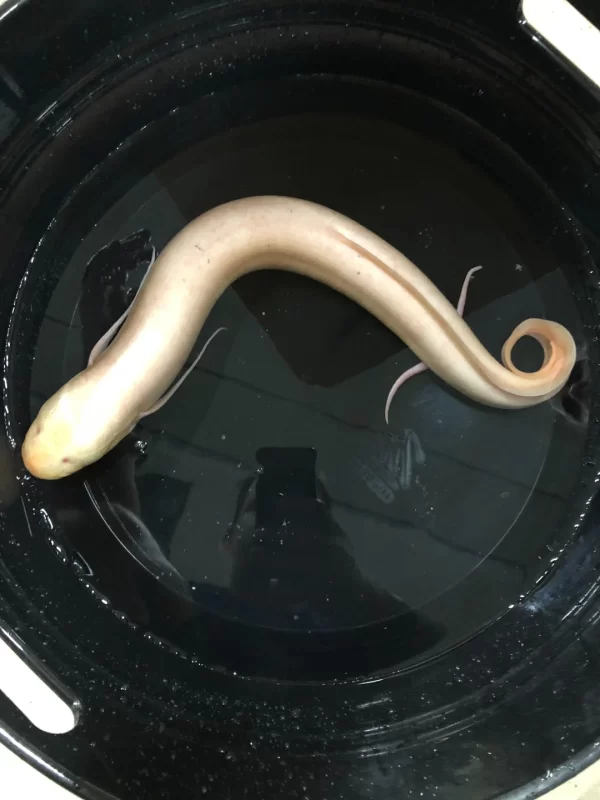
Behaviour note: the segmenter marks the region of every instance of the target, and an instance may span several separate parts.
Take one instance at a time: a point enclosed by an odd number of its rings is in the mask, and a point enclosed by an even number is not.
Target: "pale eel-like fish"
[[[154,263],[113,341],[96,355],[89,366],[66,383],[42,407],[26,434],[21,453],[26,468],[36,477],[58,480],[100,459],[133,429],[140,418],[160,405],[190,353],[208,315],[221,293],[241,275],[264,267],[292,270],[324,283],[360,304],[406,343],[416,356],[445,382],[477,402],[493,407],[518,409],[538,404],[555,395],[565,385],[576,359],[576,345],[568,330],[556,322],[531,318],[518,325],[502,347],[502,366],[484,347],[452,304],[408,258],[368,229],[329,208],[294,198],[264,196],[241,199],[218,206],[194,219],[171,240]],[[510,354],[516,342],[525,335],[534,337],[543,349],[543,365],[531,374],[515,368]]]

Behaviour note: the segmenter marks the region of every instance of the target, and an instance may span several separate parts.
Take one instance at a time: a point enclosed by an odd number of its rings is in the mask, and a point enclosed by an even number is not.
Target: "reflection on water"
[[[586,408],[584,364],[558,400],[518,412],[503,412],[471,403],[427,372],[412,379],[397,393],[387,427],[383,415],[386,396],[397,375],[418,361],[405,345],[361,308],[326,287],[293,274],[266,270],[239,279],[218,301],[203,330],[199,345],[220,325],[227,326],[176,395],[90,473],[90,493],[108,539],[100,546],[70,528],[86,571],[119,608],[156,630],[156,601],[141,593],[129,604],[122,585],[132,567],[123,567],[119,588],[101,561],[138,564],[180,600],[160,600],[171,608],[160,634],[174,639],[174,619],[189,627],[197,608],[222,618],[277,630],[341,632],[410,617],[414,654],[467,632],[473,613],[468,579],[489,588],[489,608],[521,587],[538,540],[528,534],[538,518],[546,530],[563,512],[582,445]],[[48,309],[34,368],[34,407],[84,365],[93,345],[131,301],[156,247],[159,252],[174,234],[201,212],[233,197],[271,193],[304,197],[330,206],[375,230],[418,264],[451,300],[457,297],[467,268],[484,265],[471,287],[465,319],[496,357],[510,331],[527,316],[557,316],[557,298],[569,297],[563,272],[538,248],[521,211],[499,186],[450,148],[393,122],[332,114],[309,114],[240,128],[186,148],[136,185],[104,213],[75,251]],[[560,303],[561,320],[579,337],[579,320],[571,301]],[[538,352],[523,350],[520,367],[536,368]]]
[[[389,504],[393,502],[399,490],[407,491],[411,486],[417,465],[424,465],[426,461],[425,453],[422,447],[418,436],[414,431],[406,429],[402,438],[380,436],[374,445],[372,458],[368,459],[355,458],[357,472],[367,486],[382,503]]]

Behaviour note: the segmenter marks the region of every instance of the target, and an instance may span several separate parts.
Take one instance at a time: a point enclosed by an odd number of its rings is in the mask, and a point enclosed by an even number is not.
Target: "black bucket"
[[[425,0],[312,2],[87,0],[65,3],[9,3],[0,22],[0,301],[4,421],[0,457],[0,632],[73,708],[77,725],[60,736],[41,731],[0,694],[0,741],[83,797],[354,800],[535,798],[591,762],[600,733],[599,628],[598,450],[600,107],[594,87],[538,43],[512,1]],[[19,456],[24,434],[42,402],[85,365],[91,347],[129,304],[151,259],[187,222],[225,200],[266,193],[321,202],[370,228],[412,259],[454,303],[467,270],[481,265],[470,286],[465,319],[494,355],[518,322],[544,316],[567,325],[578,343],[578,361],[565,389],[549,403],[519,412],[478,406],[426,372],[401,388],[386,426],[382,409],[391,384],[416,358],[391,332],[344,296],[298,275],[266,269],[238,280],[218,300],[198,344],[222,324],[227,326],[178,393],[101,461],[69,479],[46,483],[27,476]],[[515,355],[521,367],[536,369],[537,352],[524,347]]]

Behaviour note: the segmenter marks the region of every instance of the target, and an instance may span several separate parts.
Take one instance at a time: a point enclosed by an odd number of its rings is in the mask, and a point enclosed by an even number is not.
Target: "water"
[[[161,411],[143,420],[130,437],[97,466],[72,480],[85,485],[88,501],[58,515],[78,568],[119,613],[209,664],[280,677],[322,674],[317,655],[327,651],[332,673],[350,674],[393,667],[436,652],[471,634],[531,586],[548,565],[547,537],[563,518],[581,459],[586,428],[586,405],[577,393],[523,411],[499,411],[475,405],[426,372],[407,383],[395,397],[387,427],[383,413],[387,392],[398,375],[417,361],[405,345],[361,308],[330,289],[296,275],[270,270],[241,278],[220,297],[198,341],[198,349],[217,326],[226,326],[182,388]],[[314,86],[311,113],[281,113],[229,127],[210,113],[210,99],[194,112],[178,113],[139,134],[134,143],[107,160],[90,180],[85,201],[71,200],[72,229],[83,233],[64,242],[65,269],[51,299],[38,340],[32,379],[31,412],[85,364],[90,348],[133,298],[154,247],[159,251],[189,221],[216,204],[247,195],[284,194],[324,203],[370,228],[408,255],[454,303],[468,268],[484,266],[471,282],[465,318],[494,356],[516,324],[531,316],[548,316],[566,325],[580,341],[582,326],[562,265],[543,240],[536,222],[502,178],[502,154],[489,169],[437,137],[441,116],[431,124],[431,109],[413,98],[409,126],[401,115],[336,111],[331,86]],[[356,649],[370,642],[371,656],[340,666],[332,654],[341,641]],[[535,346],[516,352],[520,367],[534,370],[540,361]],[[267,639],[274,651],[259,652]]]

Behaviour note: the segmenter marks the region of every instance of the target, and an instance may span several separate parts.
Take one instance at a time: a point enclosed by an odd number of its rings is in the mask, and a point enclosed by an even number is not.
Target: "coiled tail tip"
[[[501,356],[503,365],[513,374],[526,380],[522,383],[520,394],[524,397],[540,397],[540,399],[547,399],[560,391],[569,378],[577,357],[575,340],[569,331],[562,325],[552,321],[532,317],[518,325],[503,346]],[[542,346],[543,358],[542,366],[536,372],[526,372],[518,369],[514,364],[512,357],[512,351],[517,342],[526,335],[534,339]]]

